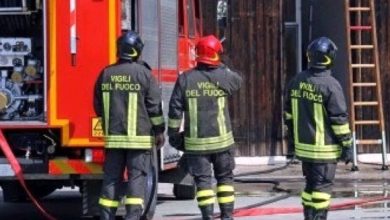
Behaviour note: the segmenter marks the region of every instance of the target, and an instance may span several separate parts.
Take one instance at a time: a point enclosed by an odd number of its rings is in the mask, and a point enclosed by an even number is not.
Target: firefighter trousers
[[[234,208],[234,198],[233,175],[233,171],[235,167],[234,155],[233,148],[222,152],[207,154],[187,154],[185,157],[186,167],[188,171],[194,178],[195,183],[197,187],[197,199],[198,205],[202,213],[202,217],[204,220],[213,219],[213,206],[215,202],[215,197],[217,196],[218,201],[221,211],[221,219],[225,220],[229,220],[233,219],[232,215]],[[217,195],[215,195],[213,188],[213,172],[215,178],[217,181]]]
[[[115,219],[116,210],[120,204],[120,196],[125,193],[125,197],[124,201],[126,209],[126,213],[125,220],[139,220],[143,212],[145,189],[147,179],[146,177],[150,167],[151,159],[151,152],[147,150],[112,149],[106,149],[105,151],[104,174],[102,186],[101,196],[99,200],[99,203],[101,207],[101,220],[108,220]],[[121,189],[125,168],[127,168],[128,181],[125,192]]]
[[[302,203],[304,210],[305,220],[325,220],[327,217],[327,211],[329,207],[330,203],[332,189],[333,185],[333,181],[335,177],[337,163],[322,163],[302,162],[302,170],[306,180],[305,188],[301,195]]]

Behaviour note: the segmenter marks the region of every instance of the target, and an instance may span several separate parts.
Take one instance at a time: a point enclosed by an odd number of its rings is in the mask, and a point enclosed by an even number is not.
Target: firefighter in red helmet
[[[144,203],[145,187],[147,183],[147,174],[151,165],[151,154],[153,146],[159,148],[163,145],[165,125],[162,112],[161,93],[157,81],[152,74],[149,65],[139,60],[144,45],[138,33],[129,30],[117,39],[117,54],[119,58],[117,62],[104,68],[101,72],[95,84],[94,107],[97,116],[102,117],[105,145],[104,173],[101,194],[99,200],[101,220],[114,220],[117,209],[120,204],[120,186],[123,181],[123,172],[127,167],[128,183],[124,200],[126,211],[125,220],[139,220],[144,211]]]
[[[234,201],[233,170],[235,166],[233,149],[234,141],[228,107],[228,96],[239,89],[241,87],[242,79],[238,74],[221,63],[221,54],[223,50],[221,42],[214,36],[210,35],[200,39],[196,46],[197,63],[196,67],[180,75],[177,80],[169,104],[169,115],[168,130],[169,140],[173,147],[178,143],[183,143],[184,157],[184,165],[189,173],[193,176],[197,187],[196,197],[204,220],[208,220],[213,219],[214,202],[215,204],[216,197],[221,211],[221,219],[226,220],[233,220]],[[213,188],[212,172],[217,181],[216,194]],[[179,134],[179,130],[184,116],[184,132]],[[184,139],[179,141],[180,137]]]

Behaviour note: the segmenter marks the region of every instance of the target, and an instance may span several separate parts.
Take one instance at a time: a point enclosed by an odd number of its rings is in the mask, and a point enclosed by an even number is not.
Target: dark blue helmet
[[[337,47],[333,41],[326,37],[321,37],[312,41],[309,45],[307,51],[307,57],[310,68],[311,67],[323,69],[328,69],[333,65],[336,55]]]
[[[118,57],[125,60],[136,61],[139,57],[141,54],[144,45],[141,38],[140,37],[137,32],[131,31],[127,31],[120,36],[117,41],[117,51]]]

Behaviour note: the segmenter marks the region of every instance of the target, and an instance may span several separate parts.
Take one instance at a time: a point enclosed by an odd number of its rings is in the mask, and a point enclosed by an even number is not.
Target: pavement
[[[238,164],[234,172],[236,177],[235,180],[236,199],[235,208],[236,208],[235,219],[240,220],[303,220],[302,208],[299,195],[304,187],[304,180],[301,169],[300,162],[291,164],[281,163],[270,165],[246,165]],[[390,210],[387,206],[390,201],[388,194],[390,190],[388,183],[390,179],[390,171],[381,169],[381,164],[359,164],[359,171],[351,171],[351,164],[347,165],[339,163],[337,169],[334,188],[331,203],[332,210],[329,212],[328,219],[333,220],[358,219],[386,219],[390,218]],[[177,200],[172,196],[170,184],[159,184],[159,197],[154,220],[192,220],[201,219],[195,200]],[[214,212],[219,213],[217,204]]]

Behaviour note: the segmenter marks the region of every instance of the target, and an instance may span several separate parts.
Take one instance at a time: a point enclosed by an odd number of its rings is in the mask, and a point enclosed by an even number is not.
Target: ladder
[[[368,145],[366,150],[375,150],[375,147],[381,146],[382,160],[382,170],[388,170],[387,161],[386,144],[381,87],[380,72],[375,15],[375,0],[345,0],[345,7],[348,54],[349,80],[350,107],[352,132],[353,138],[353,147],[354,153],[352,171],[358,171],[357,161],[358,145]]]

